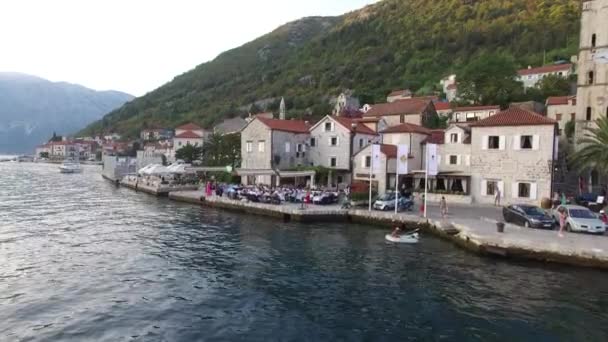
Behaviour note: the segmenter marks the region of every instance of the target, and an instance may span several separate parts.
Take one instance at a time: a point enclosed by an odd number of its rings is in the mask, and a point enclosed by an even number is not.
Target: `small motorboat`
[[[414,244],[419,242],[419,234],[416,232],[413,233],[401,235],[400,237],[395,237],[390,234],[385,235],[386,240],[395,243],[405,243]]]
[[[60,173],[69,174],[77,173],[81,173],[82,169],[79,163],[68,161],[64,161],[61,166],[59,166]]]

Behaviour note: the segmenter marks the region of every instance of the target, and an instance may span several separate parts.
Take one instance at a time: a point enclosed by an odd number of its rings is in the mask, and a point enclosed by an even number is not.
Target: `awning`
[[[186,169],[187,171],[196,172],[228,172],[228,173],[232,172],[232,168],[224,166],[225,167],[211,167],[202,166],[198,167],[187,167]]]
[[[317,174],[316,173],[315,171],[279,171],[279,177],[282,178],[288,178],[307,177],[313,177]]]
[[[459,171],[441,171],[443,172],[439,172],[437,176],[434,177],[446,177],[450,176],[455,177],[471,177],[471,175],[469,174],[465,174]],[[424,176],[425,174],[425,170],[414,170],[409,173],[411,174]]]
[[[274,176],[278,174],[274,171],[276,170],[268,169],[236,169],[236,171],[237,175],[242,176]]]

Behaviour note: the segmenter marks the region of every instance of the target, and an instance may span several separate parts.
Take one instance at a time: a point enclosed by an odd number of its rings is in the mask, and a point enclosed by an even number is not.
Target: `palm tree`
[[[586,127],[584,136],[576,142],[581,146],[581,149],[574,153],[570,160],[571,164],[579,171],[588,170],[596,170],[601,173],[608,173],[608,118],[603,117],[595,121],[597,122],[595,126]]]

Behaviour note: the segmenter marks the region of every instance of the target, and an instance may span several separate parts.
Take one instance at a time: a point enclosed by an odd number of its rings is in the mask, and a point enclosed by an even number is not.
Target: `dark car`
[[[544,210],[536,206],[523,204],[521,205],[511,205],[503,208],[503,215],[505,222],[513,223],[519,225],[530,228],[553,229],[555,223],[552,217],[547,214]]]

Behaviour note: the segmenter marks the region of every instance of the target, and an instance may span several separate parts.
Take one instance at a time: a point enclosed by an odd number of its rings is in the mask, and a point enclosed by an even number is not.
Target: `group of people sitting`
[[[235,200],[262,203],[280,204],[285,203],[301,203],[305,205],[314,203],[319,204],[329,204],[337,202],[339,198],[345,198],[347,193],[343,190],[319,189],[311,189],[303,187],[285,186],[272,187],[265,185],[254,185],[246,186],[230,184],[219,184],[207,184],[207,195],[212,194],[222,197],[226,197]]]

